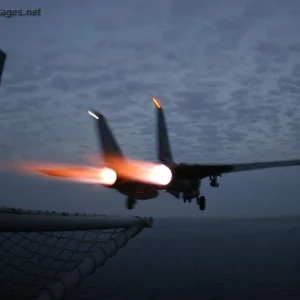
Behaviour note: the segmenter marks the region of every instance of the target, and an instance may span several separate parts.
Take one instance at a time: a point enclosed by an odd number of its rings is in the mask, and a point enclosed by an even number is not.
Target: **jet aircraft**
[[[300,165],[300,159],[294,160],[267,161],[263,162],[224,164],[198,164],[176,163],[173,158],[169,138],[164,112],[161,104],[156,98],[152,98],[156,108],[157,120],[156,128],[157,142],[157,157],[158,161],[168,168],[172,172],[172,177],[170,181],[167,185],[162,186],[125,180],[121,178],[116,181],[116,185],[110,186],[127,196],[126,207],[129,209],[135,208],[136,200],[144,200],[158,197],[160,190],[164,190],[179,199],[181,196],[184,202],[190,202],[195,198],[201,212],[206,209],[206,197],[200,193],[201,183],[204,178],[209,178],[211,187],[219,187],[218,177],[222,177],[222,174],[271,168],[294,166]],[[114,169],[116,166],[110,157],[116,157],[125,162],[125,158],[108,125],[104,116],[96,111],[89,111],[89,114],[95,118],[96,122],[105,163],[108,167]]]
[[[163,186],[171,181],[172,174],[167,166],[160,164],[155,167],[154,173],[153,177],[161,178],[158,183],[153,180],[150,182],[139,180],[138,176],[125,176],[125,173],[134,172],[139,172],[138,168],[132,167],[133,163],[125,158],[104,116],[100,113],[96,111],[89,111],[89,113],[96,121],[96,131],[98,132],[100,145],[102,149],[103,161],[106,167],[116,172],[116,182],[106,187],[114,189],[127,196],[126,201],[126,207],[130,209],[134,208],[137,200],[145,200],[155,198],[159,195],[159,191]],[[127,171],[123,172],[125,168]]]

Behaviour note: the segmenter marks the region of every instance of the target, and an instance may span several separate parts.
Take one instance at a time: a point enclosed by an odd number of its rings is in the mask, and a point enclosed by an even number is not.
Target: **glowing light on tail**
[[[152,100],[158,109],[162,108],[161,107],[161,105],[158,99],[154,98],[152,98]]]

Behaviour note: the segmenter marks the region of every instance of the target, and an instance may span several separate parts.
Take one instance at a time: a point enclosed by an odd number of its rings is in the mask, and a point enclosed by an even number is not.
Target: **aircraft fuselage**
[[[140,182],[130,181],[121,180],[117,180],[115,184],[110,187],[125,195],[129,197],[131,197],[137,200],[146,200],[158,197],[159,193],[157,188],[153,185],[148,184],[144,184]]]
[[[180,193],[184,199],[191,199],[199,197],[200,193],[201,180],[200,179],[196,179],[182,178],[174,174],[171,183],[167,186],[167,191],[175,191]]]

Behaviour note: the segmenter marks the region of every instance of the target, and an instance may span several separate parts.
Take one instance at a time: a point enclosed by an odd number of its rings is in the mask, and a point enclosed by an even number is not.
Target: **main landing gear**
[[[136,203],[136,199],[133,197],[129,197],[131,196],[127,197],[126,202],[126,208],[130,210],[134,208]]]
[[[199,209],[202,211],[204,211],[206,207],[206,198],[203,196],[199,197],[197,199],[197,204],[199,205]]]
[[[203,211],[205,210],[206,206],[206,198],[203,196],[198,196],[197,198],[196,196],[197,204],[198,205],[200,210]],[[191,203],[192,201],[192,199],[190,198],[183,198],[184,203],[188,202]]]

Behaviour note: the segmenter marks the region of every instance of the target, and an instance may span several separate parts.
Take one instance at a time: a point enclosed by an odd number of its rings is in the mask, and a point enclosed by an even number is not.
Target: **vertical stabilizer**
[[[171,150],[166,122],[163,109],[159,101],[155,98],[153,98],[153,101],[155,105],[157,113],[157,129],[156,127],[157,134],[156,132],[157,138],[157,159],[161,162],[167,164],[171,164],[174,162]]]
[[[125,160],[122,152],[104,116],[100,113],[96,111],[89,111],[89,114],[96,119],[96,127],[100,144],[101,149],[102,147],[102,151],[104,162],[108,165],[112,165],[115,160],[116,159],[121,160],[119,159]]]

